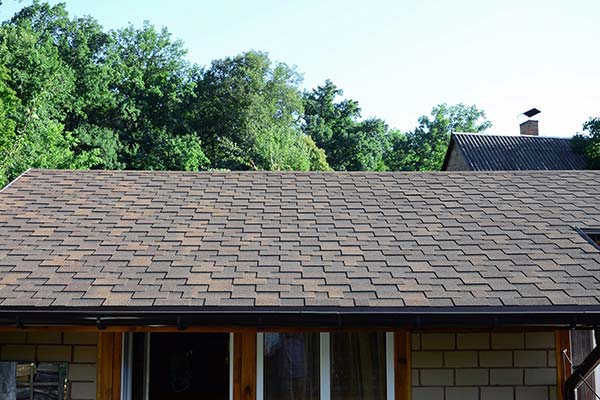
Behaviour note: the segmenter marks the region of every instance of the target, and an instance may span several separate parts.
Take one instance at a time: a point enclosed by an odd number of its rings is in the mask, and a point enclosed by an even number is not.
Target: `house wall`
[[[555,400],[557,383],[555,339],[553,332],[530,332],[484,333],[421,333],[412,335],[412,400]]]
[[[464,158],[462,154],[455,145],[450,154],[446,168],[446,171],[470,171],[471,169]]]
[[[492,333],[486,332],[432,333],[428,332],[411,334],[411,352],[412,400],[496,400],[556,400],[557,371],[555,365],[555,338],[553,332],[504,332]],[[65,361],[70,363],[69,372],[72,400],[96,399],[96,361],[98,345],[97,333],[65,332],[20,332],[0,332],[0,361]],[[249,365],[255,365],[254,354],[245,353],[245,357],[238,351],[237,362],[247,357]],[[249,378],[250,386],[253,379]],[[244,387],[240,382],[239,388]],[[239,342],[237,348],[241,350]]]
[[[71,387],[71,399],[76,400],[85,400],[96,399],[96,375],[97,333],[67,332],[18,332],[0,332],[0,361],[46,361],[69,362],[69,380]]]

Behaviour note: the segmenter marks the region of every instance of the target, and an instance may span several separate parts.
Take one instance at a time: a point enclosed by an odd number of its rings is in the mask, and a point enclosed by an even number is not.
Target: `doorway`
[[[124,349],[126,365],[124,371],[123,398],[131,400],[228,400],[230,396],[230,335],[226,333],[136,333],[126,336]]]

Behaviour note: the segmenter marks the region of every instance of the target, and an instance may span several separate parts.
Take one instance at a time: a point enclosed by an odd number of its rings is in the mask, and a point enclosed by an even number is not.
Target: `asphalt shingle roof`
[[[600,171],[445,173],[307,173],[239,172],[220,173],[31,170],[0,192],[0,310],[16,306],[53,307],[145,306],[352,307],[598,305],[600,301],[600,252],[577,233],[573,227],[600,227]]]
[[[533,136],[499,136],[480,134],[456,133],[452,135],[450,148],[442,169],[445,169],[450,151],[455,147],[459,150],[473,171],[532,170],[577,170],[586,169],[586,163],[583,156],[573,151],[569,138],[557,138]]]

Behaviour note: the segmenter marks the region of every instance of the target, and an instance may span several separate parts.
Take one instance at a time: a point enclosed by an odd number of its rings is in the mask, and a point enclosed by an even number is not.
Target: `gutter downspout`
[[[578,388],[590,374],[592,374],[594,370],[600,363],[600,330],[596,329],[594,331],[594,336],[596,345],[581,363],[575,367],[570,377],[566,381],[564,386],[565,396],[565,400],[576,400],[576,392]]]

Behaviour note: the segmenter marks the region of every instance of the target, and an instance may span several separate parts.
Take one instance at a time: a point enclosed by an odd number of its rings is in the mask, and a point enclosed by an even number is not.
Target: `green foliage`
[[[7,170],[8,166],[7,160],[11,157],[10,152],[16,139],[15,132],[16,124],[13,118],[16,112],[18,101],[14,91],[7,85],[8,77],[8,68],[4,65],[0,63],[0,188],[4,186],[9,180],[9,175]]]
[[[314,143],[306,139],[300,129],[299,118],[302,114],[302,101],[298,88],[300,77],[293,68],[281,63],[273,65],[265,53],[251,51],[238,56],[215,61],[197,77],[196,95],[191,106],[193,130],[199,132],[214,168],[240,169],[290,170],[328,169],[327,163],[314,147]]]
[[[491,127],[491,123],[485,117],[485,113],[474,106],[466,106],[462,104],[451,106],[442,104],[433,108],[430,116],[423,116],[419,118],[419,125],[414,131],[403,134],[396,133],[392,135],[392,150],[387,156],[387,166],[393,170],[432,171],[440,170],[450,139],[451,132],[482,132]]]
[[[76,155],[81,160],[88,160],[85,162],[90,168],[99,169],[122,169],[124,164],[119,161],[119,154],[122,148],[118,133],[109,128],[101,127],[85,123],[83,123],[76,128],[73,132],[73,136],[78,139],[78,144],[75,150]]]
[[[64,64],[69,66],[74,78],[74,87],[70,104],[71,109],[65,118],[65,129],[73,130],[81,123],[101,124],[108,116],[108,112],[115,104],[115,96],[110,84],[114,81],[114,73],[107,59],[108,48],[112,43],[112,37],[103,31],[97,21],[90,17],[86,17],[70,20],[64,4],[59,4],[52,6],[46,3],[33,2],[34,4],[21,10],[11,21],[13,25],[32,29],[39,34],[43,41],[52,43],[57,50],[60,58]]]
[[[574,136],[571,143],[574,150],[579,153],[584,155],[588,164],[588,168],[593,169],[600,169],[600,118],[592,118],[583,124],[584,133],[581,133]]]
[[[76,166],[77,161],[72,151],[76,141],[69,133],[64,131],[62,121],[70,108],[70,100],[74,86],[72,70],[61,61],[56,48],[49,38],[44,37],[27,25],[5,25],[0,28],[0,57],[7,72],[2,82],[7,88],[3,93],[3,104],[7,99],[11,106],[10,117],[15,130],[5,133],[1,140],[0,181],[5,182],[17,175],[28,167],[63,168]]]
[[[115,92],[116,105],[110,112],[110,128],[118,132],[123,146],[120,158],[127,168],[138,169],[165,169],[172,161],[159,158],[160,154],[169,154],[165,149],[172,147],[170,143],[179,143],[190,139],[177,137],[190,133],[183,130],[181,118],[183,111],[181,107],[186,97],[192,95],[191,71],[185,57],[186,52],[181,42],[171,40],[169,32],[165,29],[158,31],[152,26],[146,23],[140,30],[130,26],[112,33],[112,41],[109,47],[107,58],[115,77],[111,90]],[[198,160],[183,161],[182,165],[195,165]],[[190,152],[190,156],[194,157],[195,152]]]
[[[324,85],[304,94],[303,98],[305,111],[303,128],[305,133],[314,139],[316,144],[324,150],[330,165],[336,170],[361,171],[359,170],[384,171],[389,169],[385,162],[385,156],[391,150],[390,135],[387,125],[382,119],[372,118],[363,121],[359,120],[361,114],[358,102],[348,99],[337,102],[337,98],[343,95],[343,91],[335,86],[331,81],[326,81]]]
[[[300,92],[301,75],[291,66],[271,61],[266,53],[252,51],[214,61],[205,70],[187,62],[184,44],[173,39],[166,29],[157,29],[148,22],[138,28],[131,26],[106,32],[93,17],[70,18],[63,3],[55,5],[35,1],[0,26],[0,187],[29,167],[65,168],[179,170],[229,169],[238,170],[430,170],[439,168],[451,131],[479,132],[489,127],[483,112],[474,107],[440,105],[428,116],[420,117],[418,128],[405,134],[389,129],[383,120],[375,118],[362,119],[358,101],[342,98],[343,92],[330,81],[312,91]],[[597,146],[587,147],[590,155],[598,154]],[[582,136],[582,144],[593,140]]]
[[[294,130],[290,130],[286,132],[280,132],[271,134],[267,132],[260,133],[257,138],[256,145],[256,151],[262,160],[261,169],[279,171],[284,170],[301,171],[330,170],[323,150],[318,148],[312,139],[301,132]]]

